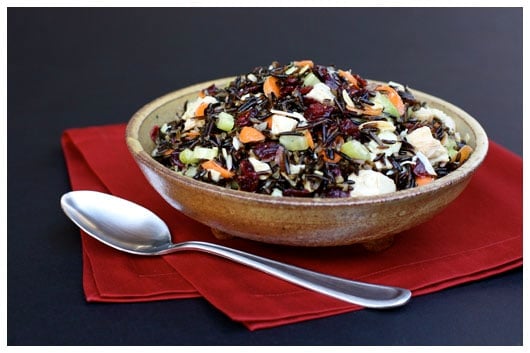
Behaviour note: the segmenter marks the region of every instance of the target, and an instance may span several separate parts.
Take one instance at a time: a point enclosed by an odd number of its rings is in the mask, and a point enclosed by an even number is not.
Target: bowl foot
[[[373,252],[377,252],[385,250],[393,245],[394,239],[394,235],[390,235],[380,238],[374,240],[370,240],[359,244],[367,250]],[[211,231],[215,238],[221,240],[231,239],[236,238],[236,236],[215,228],[211,227]]]
[[[361,244],[364,248],[370,251],[377,252],[385,250],[391,246],[393,246],[392,245],[394,241],[394,235],[390,235],[374,240],[368,241],[364,243]]]
[[[212,233],[215,237],[216,238],[220,240],[229,239],[234,238],[234,236],[230,234],[215,228],[211,228],[211,231]]]

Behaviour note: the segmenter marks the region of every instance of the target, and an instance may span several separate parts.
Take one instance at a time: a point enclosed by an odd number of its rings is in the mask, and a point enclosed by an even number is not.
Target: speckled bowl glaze
[[[347,245],[359,243],[372,250],[381,250],[391,245],[394,235],[428,220],[447,206],[464,190],[473,174],[485,158],[488,147],[488,139],[483,129],[477,121],[461,109],[443,100],[418,91],[412,91],[419,100],[428,102],[430,106],[444,111],[455,119],[457,130],[464,136],[469,136],[468,142],[475,149],[471,156],[459,169],[427,185],[383,195],[334,199],[313,199],[293,197],[277,197],[227,189],[177,174],[154,160],[150,155],[155,146],[150,137],[150,132],[154,125],[160,125],[174,119],[177,112],[182,112],[186,101],[197,96],[198,91],[213,84],[223,86],[234,78],[230,77],[193,85],[165,95],[147,104],[132,116],[126,128],[126,143],[133,157],[149,182],[171,206],[190,217],[210,227],[217,238],[232,236],[268,243],[313,247]]]

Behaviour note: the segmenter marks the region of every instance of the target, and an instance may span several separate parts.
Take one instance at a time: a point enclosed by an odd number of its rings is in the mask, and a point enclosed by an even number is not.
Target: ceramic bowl
[[[477,121],[461,109],[443,100],[421,92],[412,90],[417,98],[428,103],[431,107],[443,110],[455,119],[457,131],[468,137],[468,143],[475,149],[469,159],[457,170],[429,184],[384,195],[334,199],[313,199],[293,197],[277,197],[227,189],[177,174],[154,160],[150,154],[154,147],[150,132],[154,125],[161,125],[174,119],[177,112],[182,112],[186,101],[197,96],[198,91],[215,83],[221,87],[234,78],[230,77],[189,86],[165,95],[147,104],[132,116],[126,128],[126,142],[133,157],[149,182],[171,206],[190,217],[210,227],[217,238],[232,236],[268,243],[311,247],[349,245],[359,243],[372,250],[380,250],[391,245],[394,235],[428,220],[447,206],[462,192],[485,157],[488,149],[488,139],[483,129]]]

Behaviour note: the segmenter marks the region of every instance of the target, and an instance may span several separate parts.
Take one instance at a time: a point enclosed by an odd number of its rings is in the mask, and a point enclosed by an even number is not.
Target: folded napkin
[[[172,233],[173,241],[199,240],[213,242],[309,269],[345,278],[408,288],[417,296],[494,275],[522,265],[522,158],[491,141],[488,156],[460,197],[447,208],[428,222],[397,235],[393,246],[381,252],[370,252],[357,245],[326,248],[299,248],[265,244],[236,238],[221,240],[215,238],[209,228],[190,219],[168,205],[147,182],[130,155],[124,142],[125,124],[65,130],[62,136],[64,154],[73,190],[86,189],[107,192],[136,202],[150,209],[166,221]],[[157,257],[145,257],[122,253],[98,242],[81,232],[83,253],[83,285],[87,301],[124,302],[187,298],[201,296],[232,319],[242,323],[252,330],[270,327],[353,311],[362,308],[302,288],[247,267],[204,253],[188,252]]]

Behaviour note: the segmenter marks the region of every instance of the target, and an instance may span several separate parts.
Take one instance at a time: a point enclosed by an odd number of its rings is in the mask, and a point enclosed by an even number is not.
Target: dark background
[[[491,139],[522,156],[522,21],[522,8],[205,8],[134,9],[122,8],[7,8],[8,69],[8,189],[8,232],[7,345],[442,345],[519,345],[523,344],[522,320],[522,269],[417,298],[401,309],[381,312],[368,310],[253,332],[231,321],[202,299],[181,300],[134,304],[87,304],[84,299],[81,284],[81,256],[78,230],[60,211],[59,197],[70,189],[59,138],[65,128],[126,122],[138,108],[157,96],[195,83],[246,72],[255,66],[304,59],[348,69],[370,79],[397,81],[457,104],[481,122]]]

